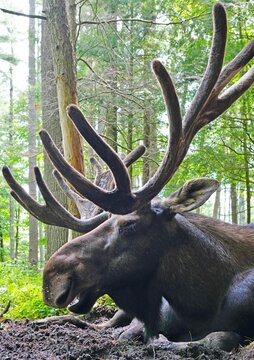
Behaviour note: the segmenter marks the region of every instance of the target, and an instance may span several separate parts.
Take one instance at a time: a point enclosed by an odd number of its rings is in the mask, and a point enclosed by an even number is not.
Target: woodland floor
[[[193,346],[179,353],[166,350],[158,350],[138,342],[116,342],[117,330],[110,329],[101,331],[97,331],[85,325],[80,327],[70,323],[60,324],[49,322],[11,321],[6,319],[0,323],[0,360],[26,360],[30,359],[47,360],[56,360],[60,359],[77,360],[102,360],[106,359],[115,360],[123,360],[127,359],[132,360],[140,359],[151,360],[155,359],[160,360],[164,359],[207,360],[222,359],[247,360],[254,359],[254,351],[246,347],[242,347],[231,353],[227,353],[216,349],[212,350],[201,346]],[[89,320],[92,324],[105,320],[105,311],[96,312]]]

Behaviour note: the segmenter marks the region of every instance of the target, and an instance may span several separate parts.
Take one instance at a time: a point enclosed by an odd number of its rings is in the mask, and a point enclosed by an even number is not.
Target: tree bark
[[[19,249],[19,236],[20,220],[20,206],[19,206],[17,207],[16,208],[15,221],[16,225],[15,240],[15,259],[18,259]]]
[[[213,217],[219,219],[220,215],[220,202],[221,188],[219,187],[215,194],[215,199],[213,211]]]
[[[78,132],[66,113],[66,107],[71,103],[77,103],[76,71],[75,70],[75,57],[69,29],[66,8],[66,1],[60,0],[51,0],[46,2],[48,8],[45,9],[48,23],[53,62],[54,72],[56,80],[57,94],[58,103],[63,140],[63,145],[64,155],[67,161],[76,169],[80,172],[84,174],[84,167],[82,153],[82,142]]]
[[[35,19],[29,17],[29,75],[28,84],[29,88],[28,93],[28,115],[29,119],[28,124],[28,147],[29,169],[29,193],[32,198],[36,199],[37,197],[36,183],[33,170],[36,165],[36,157],[37,153],[36,144],[36,104],[35,87],[36,79],[35,56]],[[38,222],[36,218],[29,214],[29,261],[31,265],[36,265],[38,262]],[[30,14],[35,14],[35,0],[29,0],[29,10]]]
[[[150,117],[145,105],[145,107],[143,119],[143,128],[144,144],[147,150],[145,156],[143,156],[143,160],[142,183],[143,186],[149,179],[149,160],[148,155],[150,147]]]
[[[148,97],[146,92],[144,92],[144,107],[143,124],[144,144],[146,147],[146,153],[143,157],[143,172],[142,183],[143,185],[147,182],[154,172],[154,168],[151,164],[151,160],[154,155],[154,151],[153,147],[156,141],[156,130],[154,125],[151,121],[152,117],[150,100]],[[147,76],[148,73],[150,77],[150,62],[147,62],[147,59],[150,59],[148,54],[149,50],[147,47],[144,47],[144,55],[143,66],[144,80]],[[149,20],[153,20],[156,18],[153,12],[154,6],[151,2],[152,9],[148,14],[146,6],[142,8],[142,14],[144,18],[148,18]],[[144,27],[143,40],[145,42],[147,37],[148,37],[151,30],[149,27]]]
[[[46,11],[51,47],[54,71],[56,81],[58,105],[63,141],[63,150],[65,159],[78,171],[84,174],[83,149],[82,144],[82,140],[76,128],[66,113],[66,107],[72,103],[77,104],[76,64],[76,61],[70,31],[66,7],[66,0],[49,0],[45,2],[47,3]],[[80,216],[74,202],[68,199],[68,208],[71,213],[76,216]],[[78,234],[69,230],[69,240],[79,235]]]
[[[132,21],[129,25],[130,37],[130,51],[129,49],[130,54],[129,65],[129,86],[132,90],[133,92],[134,74],[134,52],[133,35],[134,31],[133,27],[133,23]],[[133,148],[133,125],[134,117],[133,112],[134,111],[130,110],[128,117],[127,139],[127,144],[128,150],[130,153]],[[128,167],[128,171],[131,181],[133,181],[133,169],[132,165]],[[133,1],[131,1],[130,4],[130,16],[132,19],[134,15]],[[130,105],[129,104],[130,108],[131,109],[131,103]]]
[[[230,190],[231,200],[231,219],[232,223],[238,224],[237,204],[237,191],[236,186],[235,184],[231,184]]]
[[[49,132],[52,138],[57,145],[59,149],[62,149],[62,134],[61,130],[58,106],[56,83],[54,73],[52,55],[50,45],[50,38],[48,30],[48,25],[46,21],[42,21],[42,28],[41,53],[41,71],[42,93],[41,97],[42,99],[42,116],[43,128]],[[46,247],[46,257],[48,258],[61,246],[68,241],[68,230],[60,227],[48,225],[46,229],[47,246]],[[65,207],[67,207],[67,201],[66,197],[57,184],[52,174],[53,168],[52,164],[45,153],[44,156],[44,178],[50,190],[59,202]],[[46,0],[43,0],[43,7],[45,10]]]
[[[12,150],[13,146],[13,120],[14,116],[13,111],[13,69],[12,64],[10,64],[9,71],[9,145]],[[14,198],[10,195],[9,196],[9,210],[10,214],[9,219],[9,226],[10,248],[10,257],[13,261],[15,257],[15,249],[14,228],[15,206]],[[13,47],[11,43],[11,51],[13,57]],[[11,163],[10,168],[11,172],[13,168],[12,164]]]
[[[3,262],[4,260],[4,245],[3,240],[2,225],[0,221],[0,262]]]
[[[244,164],[245,179],[246,195],[247,215],[247,223],[251,223],[251,188],[250,177],[249,160],[248,147],[247,143],[248,125],[248,115],[247,115],[245,99],[244,98],[242,99],[243,103],[243,109],[242,113],[243,119],[243,127],[244,131],[243,142]]]
[[[106,133],[107,141],[112,148],[117,152],[118,151],[117,146],[117,113],[116,98],[115,89],[117,89],[117,61],[114,53],[112,53],[111,56],[108,78],[112,89],[107,106],[106,115]],[[112,32],[111,37],[111,46],[113,51],[117,51],[117,41],[118,43],[117,34],[117,24],[115,23],[110,24]],[[110,19],[116,19],[116,13],[117,7],[115,3],[111,2],[109,7],[110,15]]]

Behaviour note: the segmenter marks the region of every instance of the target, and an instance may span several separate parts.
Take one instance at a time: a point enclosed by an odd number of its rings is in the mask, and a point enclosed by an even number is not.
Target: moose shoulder
[[[66,185],[62,176],[72,185],[76,192],[67,190],[80,206],[88,200],[96,205],[96,216],[88,219],[74,217],[58,203],[45,184],[37,167],[34,174],[46,205],[37,204],[16,181],[7,167],[3,167],[3,173],[12,190],[11,194],[26,210],[45,223],[69,228],[85,234],[62,246],[49,260],[44,270],[43,289],[44,301],[49,305],[57,307],[69,307],[73,312],[82,313],[88,312],[101,295],[108,293],[124,311],[144,322],[147,339],[157,336],[162,326],[170,339],[188,339],[189,335],[193,338],[199,339],[211,332],[226,331],[230,340],[234,331],[242,336],[254,337],[254,231],[251,227],[226,224],[217,220],[189,213],[203,204],[218,187],[218,181],[203,178],[189,181],[166,199],[158,199],[157,195],[173,176],[182,162],[196,133],[219,116],[251,86],[254,80],[254,67],[250,69],[230,86],[231,81],[254,56],[254,41],[250,41],[231,61],[222,68],[226,43],[227,27],[225,8],[217,2],[213,12],[214,26],[213,41],[205,74],[189,108],[182,118],[179,101],[172,79],[160,61],[154,60],[152,67],[161,88],[167,110],[169,125],[168,145],[161,164],[150,180],[140,189],[133,191],[127,169],[130,160],[122,160],[91,126],[76,105],[69,105],[66,111],[80,133],[108,166],[113,176],[113,184],[106,188],[99,182],[92,183],[68,164],[46,131],[41,131],[40,136],[47,154],[58,171],[55,175],[65,189]],[[144,146],[135,152],[134,160],[143,154]],[[164,324],[160,322],[165,303]],[[101,214],[97,213],[98,208],[105,210]]]

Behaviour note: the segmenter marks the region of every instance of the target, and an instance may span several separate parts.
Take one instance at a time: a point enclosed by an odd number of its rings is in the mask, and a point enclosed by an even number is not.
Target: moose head
[[[49,191],[41,176],[39,169],[35,167],[35,176],[46,205],[40,205],[28,195],[16,181],[7,167],[3,167],[3,173],[12,190],[11,194],[23,207],[40,220],[46,223],[65,227],[85,233],[60,248],[49,260],[44,269],[43,296],[46,304],[56,307],[69,307],[75,314],[88,312],[99,297],[107,293],[126,311],[144,321],[148,338],[157,334],[160,303],[163,296],[168,301],[172,309],[172,316],[178,325],[180,319],[193,336],[200,337],[213,330],[232,330],[250,336],[253,322],[253,315],[242,325],[235,320],[239,318],[244,299],[245,286],[241,282],[249,276],[254,265],[254,234],[252,229],[228,224],[189,212],[203,204],[218,187],[218,181],[204,178],[189,181],[178,190],[165,199],[159,199],[157,195],[172,177],[183,160],[196,133],[219,116],[250,87],[254,80],[254,68],[250,69],[234,84],[225,88],[233,78],[253,57],[254,47],[253,40],[222,69],[226,42],[227,26],[225,8],[218,2],[214,7],[214,35],[208,63],[203,79],[188,110],[182,119],[179,102],[172,79],[160,61],[153,61],[152,68],[162,90],[169,121],[169,137],[167,149],[158,170],[144,186],[136,191],[132,191],[126,164],[94,130],[76,105],[68,105],[67,112],[80,133],[110,169],[114,180],[114,187],[105,189],[89,181],[67,163],[46,131],[42,130],[40,136],[49,157],[58,171],[57,176],[62,181],[61,174],[77,192],[80,199],[85,198],[105,211],[90,219],[77,219],[61,206]],[[239,307],[235,299],[239,287],[238,299]],[[135,159],[144,151],[142,147]],[[253,308],[246,311],[253,314]]]

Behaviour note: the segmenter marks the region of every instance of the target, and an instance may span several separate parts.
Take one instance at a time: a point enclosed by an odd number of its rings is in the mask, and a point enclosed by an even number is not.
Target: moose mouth
[[[65,289],[59,294],[58,295],[55,301],[55,303],[54,305],[59,308],[64,308],[73,301],[74,283],[69,279]],[[52,304],[47,303],[50,305]]]
[[[91,289],[90,291],[86,291],[82,293],[81,293],[72,301],[68,307],[69,310],[74,313],[79,314],[84,314],[90,311],[93,306],[98,298],[98,295],[95,295],[93,291]]]

